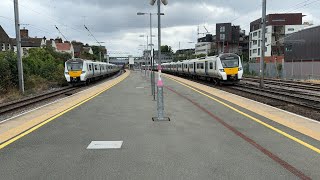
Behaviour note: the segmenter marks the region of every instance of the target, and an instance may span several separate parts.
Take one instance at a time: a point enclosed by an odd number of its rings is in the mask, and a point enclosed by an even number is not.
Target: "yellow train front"
[[[89,83],[89,82],[106,76],[110,76],[120,71],[120,67],[116,65],[103,62],[94,62],[90,60],[85,60],[78,58],[74,58],[65,62],[65,77],[68,83],[72,84],[76,84]]]

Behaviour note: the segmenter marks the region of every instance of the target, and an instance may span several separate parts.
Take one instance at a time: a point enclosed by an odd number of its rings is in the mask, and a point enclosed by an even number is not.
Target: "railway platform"
[[[156,102],[152,100],[149,78],[139,71],[127,71],[125,74],[107,82],[29,113],[10,119],[0,125],[0,176],[4,179],[159,179],[320,179],[320,123],[294,114],[187,80],[169,75],[164,75],[165,115],[170,117],[171,121],[151,121],[156,114]]]

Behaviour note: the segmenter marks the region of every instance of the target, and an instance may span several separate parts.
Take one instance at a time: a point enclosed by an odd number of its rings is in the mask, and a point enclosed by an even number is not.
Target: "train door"
[[[195,72],[193,72],[195,75],[196,71],[196,63],[194,62],[193,67],[193,71]]]
[[[93,64],[91,64],[93,72],[93,77],[95,74],[95,68]]]
[[[205,61],[205,74],[208,75],[208,61]]]

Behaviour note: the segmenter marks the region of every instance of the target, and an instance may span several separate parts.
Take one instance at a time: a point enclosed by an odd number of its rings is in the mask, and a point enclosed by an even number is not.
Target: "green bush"
[[[0,55],[0,91],[2,94],[15,87],[18,85],[18,79],[17,60],[16,55],[12,52],[1,52]]]
[[[43,90],[52,86],[61,86],[67,84],[64,75],[64,62],[71,58],[71,54],[55,52],[51,47],[46,47],[44,48],[33,48],[28,50],[28,56],[23,57],[22,63],[23,61],[24,77],[25,87],[26,91],[31,92],[35,92],[35,90]],[[9,51],[5,52],[0,52],[0,94],[6,94],[10,90],[18,87],[18,79],[17,60],[16,53]]]

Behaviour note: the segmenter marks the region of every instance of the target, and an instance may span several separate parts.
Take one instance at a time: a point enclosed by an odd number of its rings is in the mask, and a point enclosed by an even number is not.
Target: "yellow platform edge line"
[[[287,133],[260,120],[248,114],[244,113],[244,112],[233,107],[217,99],[202,92],[184,83],[170,77],[166,75],[163,75],[169,79],[178,83],[193,90],[194,91],[207,97],[225,106],[242,115],[264,126],[294,141],[306,147],[319,154],[320,154],[320,149],[297,138]]]
[[[114,86],[118,84],[128,77],[130,73],[130,70],[129,72],[127,71],[129,73],[125,74],[124,73],[124,77],[122,77],[115,82],[110,85],[106,88],[98,92],[92,96],[84,100],[61,112],[46,120],[31,128],[16,136],[1,144],[0,145],[0,150],[4,148],[12,143],[25,136],[29,134],[38,129],[44,125],[50,122],[68,112],[96,97],[104,92],[108,90]]]

